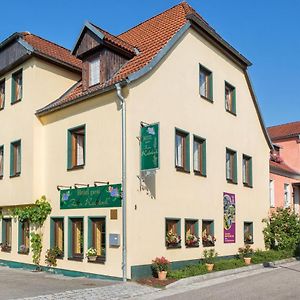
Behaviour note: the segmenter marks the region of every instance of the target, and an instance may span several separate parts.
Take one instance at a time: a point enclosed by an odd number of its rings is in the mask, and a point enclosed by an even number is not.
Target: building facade
[[[247,71],[251,63],[227,43],[186,3],[182,3],[117,36],[113,35],[90,23],[86,23],[72,52],[72,58],[82,61],[82,73],[79,80],[75,75],[73,84],[66,79],[64,90],[41,103],[31,111],[24,110],[35,125],[36,135],[29,146],[22,142],[22,171],[18,179],[25,177],[29,184],[17,188],[22,197],[9,192],[9,188],[15,190],[15,184],[7,172],[10,162],[4,153],[4,171],[1,189],[3,213],[6,220],[5,207],[28,203],[44,193],[51,202],[52,212],[43,231],[44,250],[56,245],[64,252],[58,263],[58,269],[117,278],[122,277],[122,207],[121,194],[122,168],[122,109],[116,86],[120,87],[126,103],[126,205],[126,224],[127,278],[134,278],[151,274],[150,262],[157,256],[165,256],[176,266],[199,261],[205,248],[213,246],[221,256],[234,255],[243,243],[251,243],[256,248],[264,248],[262,219],[268,215],[269,150],[272,146],[263,123]],[[39,163],[35,162],[37,172],[35,180],[25,174],[26,158],[23,153],[29,152],[35,160],[32,149],[38,149]],[[12,240],[10,252],[0,253],[0,260],[30,262],[30,253],[26,257],[18,255],[17,241]],[[156,170],[141,172],[143,157],[149,155],[153,158],[148,164],[155,165]],[[144,152],[143,143],[146,137],[152,140],[156,137],[156,147]],[[90,246],[97,250],[96,262],[89,261],[85,255]],[[13,232],[12,237],[16,236],[18,227],[13,220],[9,228],[2,220],[2,227]],[[38,190],[25,198],[28,186]],[[21,138],[8,136],[3,145]],[[13,153],[18,157],[18,147]]]
[[[274,145],[274,149],[271,153],[270,160],[270,204],[271,210],[281,207],[285,208],[289,207],[297,213],[299,213],[300,187],[300,142],[299,138],[300,132],[300,122],[295,122],[291,123],[270,127],[267,129]]]

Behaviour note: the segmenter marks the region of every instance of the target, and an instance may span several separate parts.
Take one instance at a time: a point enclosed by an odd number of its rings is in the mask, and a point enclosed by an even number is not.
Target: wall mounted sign
[[[83,188],[60,190],[60,208],[63,209],[93,208],[117,207],[121,207],[121,184],[115,184],[109,185]]]
[[[155,170],[159,168],[159,125],[157,122],[156,124],[146,125],[148,126],[141,127],[141,131],[140,135],[141,139],[141,151],[140,155],[141,163],[140,161],[141,167],[141,171],[146,171]]]
[[[236,241],[236,225],[235,221],[236,215],[236,208],[235,195],[233,194],[228,193],[224,192],[223,195],[224,215],[224,243],[235,243]]]

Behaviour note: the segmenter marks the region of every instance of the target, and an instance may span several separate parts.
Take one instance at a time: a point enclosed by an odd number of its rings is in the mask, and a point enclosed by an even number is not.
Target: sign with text
[[[224,192],[223,195],[224,215],[224,243],[235,243],[236,239],[236,225],[235,221],[236,215],[236,208],[235,195],[233,194],[228,193]]]
[[[121,207],[121,184],[114,184],[112,185],[99,186],[82,188],[61,190],[60,193],[60,208],[63,209],[93,208],[117,207]]]
[[[141,162],[141,171],[144,171],[155,170],[159,168],[159,125],[157,122],[156,124],[146,125],[148,126],[141,127],[141,152],[140,156]]]

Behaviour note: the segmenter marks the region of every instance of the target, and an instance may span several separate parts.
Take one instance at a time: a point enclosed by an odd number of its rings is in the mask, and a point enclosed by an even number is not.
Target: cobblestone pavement
[[[17,300],[66,300],[74,299],[87,300],[105,300],[107,299],[112,300],[134,298],[149,294],[158,293],[159,289],[148,287],[133,283],[123,283],[119,284],[113,285],[97,288],[75,290],[52,294],[34,297],[24,298],[20,298]]]

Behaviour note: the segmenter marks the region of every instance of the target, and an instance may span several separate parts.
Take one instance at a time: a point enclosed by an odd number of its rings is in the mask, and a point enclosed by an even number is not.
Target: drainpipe
[[[122,272],[123,282],[127,281],[127,243],[126,220],[126,184],[126,104],[125,99],[122,94],[122,89],[120,83],[115,84],[117,95],[119,99],[121,104],[122,118]]]

